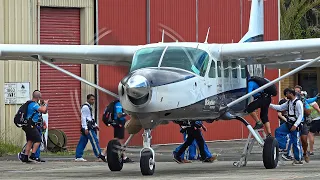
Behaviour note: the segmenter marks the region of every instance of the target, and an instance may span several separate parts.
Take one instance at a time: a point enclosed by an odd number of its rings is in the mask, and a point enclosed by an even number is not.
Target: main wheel
[[[263,149],[263,162],[266,169],[272,169],[276,168],[278,163],[279,157],[279,147],[278,142],[274,137],[270,137],[265,140],[265,141]]]
[[[141,152],[140,165],[140,167],[142,175],[153,175],[155,170],[155,163],[153,157],[152,152],[148,150]]]
[[[121,147],[121,145],[119,141],[117,140],[110,140],[107,147],[107,158],[108,166],[111,171],[121,171],[123,167],[123,156],[122,151],[117,147]]]

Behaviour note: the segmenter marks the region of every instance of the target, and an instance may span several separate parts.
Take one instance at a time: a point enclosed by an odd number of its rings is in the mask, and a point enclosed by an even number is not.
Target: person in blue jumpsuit
[[[183,152],[181,156],[180,156],[182,160],[186,163],[191,162],[187,160],[193,160],[200,159],[199,154],[197,155],[197,148],[198,144],[197,145],[196,140],[194,140],[191,145],[190,145],[188,149],[189,153],[189,155],[187,159],[185,159],[185,152]],[[216,156],[212,156],[212,155],[206,143],[204,141],[204,149],[207,160],[208,158],[211,162],[214,161],[216,158]],[[202,121],[196,121],[195,123],[200,126],[201,126],[204,131],[207,131],[206,127],[202,124]],[[176,148],[173,152],[173,154],[177,153],[181,148],[184,145],[182,144]],[[188,140],[187,139],[187,135],[186,132],[183,132],[184,141]],[[203,135],[201,131],[201,135],[203,139]],[[183,131],[182,128],[181,131]],[[195,156],[199,156],[197,157]]]
[[[301,123],[303,120],[304,113],[303,104],[301,100],[297,98],[296,93],[293,89],[287,88],[283,91],[283,92],[285,96],[286,96],[288,100],[287,102],[280,105],[270,104],[270,108],[272,108],[276,110],[281,111],[287,110],[288,112],[288,118],[286,123],[284,123],[279,127],[275,130],[275,137],[279,143],[279,149],[283,150],[287,150],[288,148],[288,142],[287,135],[289,134],[290,138],[292,141],[293,146],[294,160],[293,165],[303,165],[302,158],[302,151],[300,139],[300,131],[302,127]]]
[[[308,163],[309,163],[309,156],[307,152],[308,146],[308,142],[307,137],[309,132],[309,128],[307,124],[307,117],[305,113],[302,121],[303,125],[301,131],[301,140],[303,151],[304,160]],[[317,101],[318,100],[318,96],[311,98],[306,99],[306,91],[305,94],[302,94],[301,90],[302,90],[301,86],[296,86],[295,89],[297,96],[303,102],[305,110],[306,109],[311,110],[311,106],[308,104],[310,104]],[[290,149],[291,149],[292,144],[292,140],[290,138],[289,143],[288,150],[287,154],[282,156],[283,158],[287,160],[291,160],[292,158]]]

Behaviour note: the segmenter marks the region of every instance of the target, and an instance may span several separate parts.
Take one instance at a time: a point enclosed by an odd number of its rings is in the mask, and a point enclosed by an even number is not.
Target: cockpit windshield
[[[159,47],[145,48],[137,51],[133,59],[132,65],[130,71],[134,71],[134,70],[146,67],[158,67],[161,62],[160,67],[171,67],[183,69],[188,71],[193,72],[199,75],[204,76],[207,66],[209,60],[209,56],[207,52],[196,48],[184,47],[178,47],[172,46],[167,48],[161,61],[161,56],[165,47]]]

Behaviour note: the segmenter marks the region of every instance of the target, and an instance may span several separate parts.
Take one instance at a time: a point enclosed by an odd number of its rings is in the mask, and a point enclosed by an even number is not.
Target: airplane
[[[115,140],[108,141],[108,166],[111,171],[121,171],[123,166],[121,155],[122,150],[116,149],[114,146],[126,146],[133,136],[143,128],[143,147],[140,152],[140,168],[142,175],[153,175],[155,171],[155,154],[151,144],[151,131],[161,124],[166,124],[170,121],[176,121],[197,120],[213,122],[217,120],[238,120],[245,124],[249,131],[263,148],[263,161],[265,168],[272,169],[277,167],[279,156],[278,144],[275,138],[261,139],[251,126],[243,117],[247,115],[244,110],[248,104],[248,98],[254,94],[307,67],[315,66],[320,59],[320,38],[308,39],[269,41],[263,41],[264,29],[264,11],[263,0],[252,0],[248,33],[237,43],[220,44],[207,42],[208,34],[204,43],[194,42],[172,42],[168,43],[162,42],[136,46],[128,45],[72,45],[0,44],[0,60],[12,60],[39,61],[71,76],[119,99],[125,112],[132,118],[125,126],[130,136],[124,145]],[[107,90],[52,64],[54,62],[93,64],[122,65],[131,66],[130,71],[118,84],[118,95]],[[247,82],[250,75],[247,70],[254,65],[260,65],[277,69],[295,67],[295,69],[255,90],[247,94]]]

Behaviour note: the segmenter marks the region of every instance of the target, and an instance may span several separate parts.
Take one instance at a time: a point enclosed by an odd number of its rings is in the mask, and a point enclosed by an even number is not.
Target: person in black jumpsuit
[[[184,130],[186,131],[187,135],[187,139],[177,153],[174,154],[173,160],[174,160],[178,163],[183,163],[181,156],[186,149],[186,148],[190,146],[195,139],[197,143],[199,148],[201,157],[201,161],[205,162],[209,162],[209,160],[210,159],[206,158],[206,154],[204,148],[204,140],[202,136],[201,135],[201,130],[202,126],[198,124],[196,124],[196,121],[191,121],[187,122],[175,122],[177,123],[181,126],[187,126]]]

